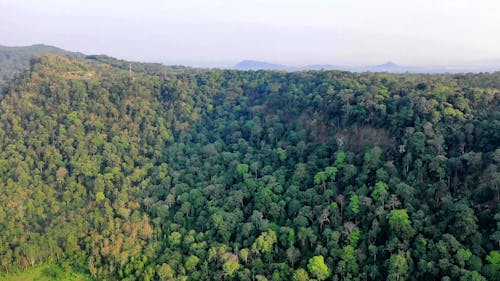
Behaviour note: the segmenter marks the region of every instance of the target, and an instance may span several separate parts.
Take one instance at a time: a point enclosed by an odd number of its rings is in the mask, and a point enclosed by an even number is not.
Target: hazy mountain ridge
[[[108,64],[123,69],[128,70],[159,74],[169,72],[202,72],[209,69],[179,65],[169,65],[160,63],[142,62],[134,62],[122,60],[105,55],[87,55],[80,52],[76,52],[68,51],[58,47],[42,44],[37,44],[29,46],[17,46],[13,47],[0,45],[0,88],[4,85],[6,81],[12,78],[15,74],[20,72],[27,68],[31,59],[43,54],[47,54],[62,55],[71,57],[97,61]],[[289,72],[298,71],[308,71],[335,70],[353,72],[377,72],[400,73],[466,73],[470,72],[475,73],[500,71],[500,59],[494,59],[477,62],[476,64],[467,66],[406,66],[391,62],[378,65],[354,66],[347,66],[327,64],[317,64],[301,66],[294,66],[255,60],[243,60],[228,69],[243,70],[264,70],[285,71]],[[226,67],[216,67],[223,69]]]
[[[300,66],[302,67],[268,63],[270,62],[251,60],[245,60],[236,64],[233,68],[237,70],[266,70],[289,71],[327,70],[336,70],[354,72],[378,72],[401,73],[466,73],[471,72],[475,73],[484,72],[491,72],[500,71],[500,60],[495,60],[483,61],[473,65],[439,66],[410,66],[400,65],[393,62],[388,62],[378,65],[354,66],[345,66],[326,64]]]

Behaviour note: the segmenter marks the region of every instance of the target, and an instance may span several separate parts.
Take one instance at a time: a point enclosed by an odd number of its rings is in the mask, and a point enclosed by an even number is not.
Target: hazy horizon
[[[371,1],[363,0],[347,1],[291,0],[259,1],[220,0],[212,1],[188,0],[180,2],[148,0],[142,1],[74,1],[49,0],[42,3],[32,0],[22,1],[0,0],[0,45],[12,46],[45,44],[88,54],[105,54],[123,59],[200,66],[230,66],[242,60],[255,60],[297,66],[315,64],[354,65],[381,64],[390,61],[403,65],[461,65],[483,61],[500,59],[500,36],[497,36],[500,25],[500,1],[490,0],[429,0],[417,1],[393,0]]]

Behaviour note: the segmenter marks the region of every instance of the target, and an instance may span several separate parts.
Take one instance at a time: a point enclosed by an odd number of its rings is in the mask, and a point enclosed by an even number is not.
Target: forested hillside
[[[0,270],[5,273],[25,270],[39,264],[64,263],[99,280],[480,280],[500,280],[500,73],[455,75],[357,74],[336,71],[300,72],[245,71],[148,68],[130,70],[126,62],[111,63],[105,58],[76,59],[46,54],[31,62],[30,69],[9,82],[0,100]]]
[[[15,74],[19,73],[29,66],[30,60],[39,55],[46,54],[64,55],[79,58],[83,57],[84,55],[80,53],[67,51],[56,47],[40,44],[22,47],[9,47],[0,45],[0,87],[2,87],[8,80],[13,78]]]

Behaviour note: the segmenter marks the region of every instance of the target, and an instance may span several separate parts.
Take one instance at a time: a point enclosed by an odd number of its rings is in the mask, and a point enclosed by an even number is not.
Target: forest
[[[500,280],[500,72],[472,74],[417,74],[355,73],[336,71],[307,71],[293,72],[265,71],[205,70],[125,62],[101,56],[75,58],[57,55],[43,55],[31,60],[26,70],[7,80],[0,96],[0,277],[40,266],[59,265],[98,280],[275,280],[396,280],[446,280],[473,281]]]
[[[85,55],[81,53],[73,52],[65,50],[52,46],[40,44],[21,47],[11,47],[0,45],[0,87],[3,87],[6,82],[14,77],[18,73],[29,67],[30,60],[37,56],[45,54],[49,54],[62,55],[77,58],[83,58]]]

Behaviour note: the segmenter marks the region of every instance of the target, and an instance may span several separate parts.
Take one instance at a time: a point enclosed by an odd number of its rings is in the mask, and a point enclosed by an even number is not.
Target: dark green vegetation
[[[219,71],[189,72],[143,65],[144,71],[130,73],[125,63],[112,65],[97,59],[80,60],[54,56],[43,56],[32,62],[31,69],[10,82],[0,100],[0,267],[2,271],[26,270],[39,264],[65,263],[100,280],[365,280],[500,280],[500,179],[498,166],[500,162],[500,74],[424,75],[360,74],[337,72],[300,72],[296,73]]]
[[[2,87],[8,80],[13,78],[15,74],[19,73],[28,67],[30,60],[39,55],[46,54],[64,55],[77,58],[81,58],[85,55],[79,53],[67,51],[56,47],[41,44],[23,47],[9,47],[0,45],[0,87]]]

